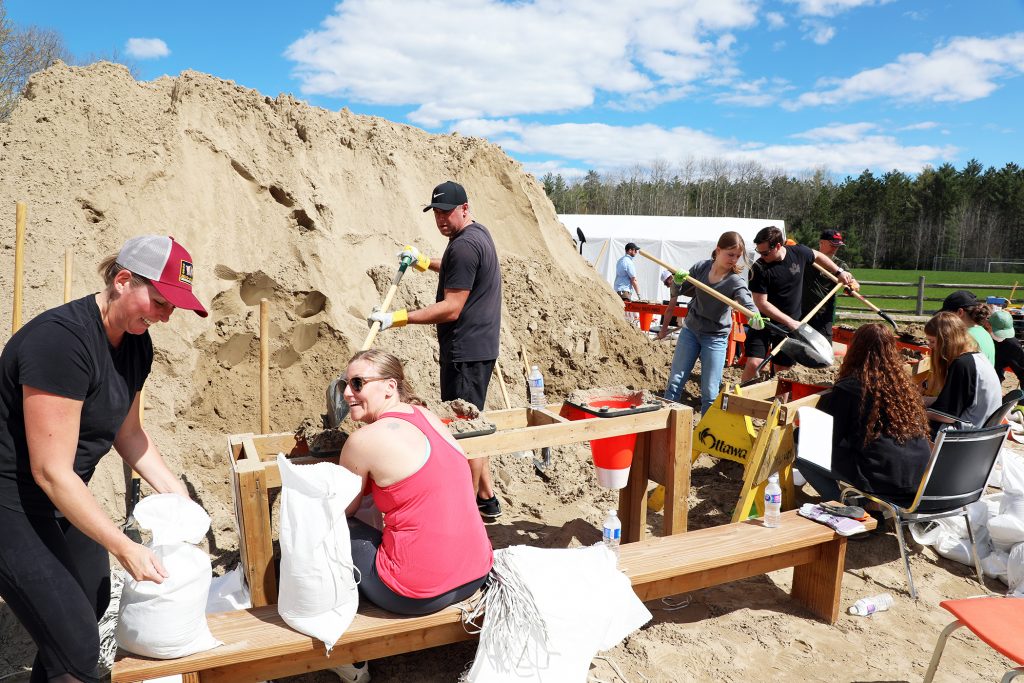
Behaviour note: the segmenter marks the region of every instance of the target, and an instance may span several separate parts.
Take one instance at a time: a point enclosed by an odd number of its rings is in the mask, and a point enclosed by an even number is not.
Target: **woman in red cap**
[[[140,394],[154,359],[149,327],[168,320],[176,307],[187,308],[204,317],[208,314],[192,292],[193,264],[188,252],[170,237],[149,235],[133,238],[98,267],[106,285],[103,290],[42,313],[13,335],[0,355],[0,533],[0,594],[38,646],[30,681],[98,682],[99,642],[97,624],[110,599],[109,554],[113,554],[133,578],[161,583],[168,573],[150,549],[129,539],[104,512],[87,487],[100,458],[113,446],[124,461],[158,492],[189,495],[182,481],[170,471],[140,420]]]

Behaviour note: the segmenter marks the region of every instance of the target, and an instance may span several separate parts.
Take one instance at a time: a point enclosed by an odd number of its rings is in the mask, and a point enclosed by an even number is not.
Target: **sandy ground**
[[[398,264],[394,254],[409,242],[430,254],[440,254],[444,243],[422,206],[434,184],[451,177],[467,186],[475,215],[494,234],[505,282],[501,363],[514,407],[527,404],[520,350],[544,371],[549,399],[558,400],[579,389],[617,385],[660,392],[671,360],[672,343],[651,341],[623,320],[619,299],[579,256],[537,181],[493,144],[457,135],[436,136],[386,120],[312,108],[285,95],[273,98],[197,72],[140,84],[121,67],[102,63],[81,70],[57,65],[32,80],[25,99],[0,130],[0,204],[12,213],[16,199],[29,202],[23,320],[61,302],[65,249],[74,253],[73,297],[98,290],[95,264],[129,237],[147,232],[171,233],[193,252],[198,292],[212,313],[205,321],[184,311],[152,331],[157,353],[146,394],[146,426],[214,522],[205,544],[219,573],[238,561],[225,447],[227,435],[258,431],[258,304],[262,297],[271,301],[271,430],[289,432],[320,423],[325,388],[366,335],[365,315],[382,297]],[[835,626],[824,625],[789,603],[789,570],[694,593],[689,607],[671,612],[652,602],[655,619],[593,665],[591,681],[746,681],[767,676],[789,680],[899,681],[920,679],[935,638],[949,618],[937,602],[980,592],[966,568],[921,552],[912,559],[922,598],[916,604],[907,597],[893,534],[850,543],[842,606],[866,595],[889,590],[897,597],[892,610],[867,619],[843,615]],[[615,505],[616,495],[597,486],[587,447],[555,448],[553,466],[539,476],[530,460],[507,454],[492,461],[506,515],[488,528],[495,548],[524,543],[560,548],[597,542],[603,511]],[[695,466],[689,500],[691,529],[727,522],[740,487],[739,466],[702,457]],[[469,665],[475,646],[466,643],[371,663],[375,682],[452,681]],[[409,378],[422,397],[436,402],[437,348],[433,329],[413,327],[381,333],[375,345],[404,357]],[[968,635],[951,639],[938,681],[993,680],[1006,664]],[[0,677],[30,665],[34,648],[8,609],[0,602]],[[114,519],[123,518],[124,478],[116,456],[102,464],[90,488]],[[419,307],[433,301],[437,276],[409,273],[402,282],[394,306]],[[0,288],[12,291],[13,238],[0,248]],[[492,382],[487,408],[503,408],[497,382]],[[659,534],[662,516],[651,514],[648,527]],[[3,307],[0,329],[10,329],[10,309]],[[322,673],[302,678],[328,682],[336,678]],[[686,387],[689,400],[697,399],[696,381]]]

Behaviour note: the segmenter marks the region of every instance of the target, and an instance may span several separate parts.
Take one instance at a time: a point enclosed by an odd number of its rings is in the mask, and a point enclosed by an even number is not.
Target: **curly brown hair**
[[[928,420],[919,393],[904,368],[904,360],[899,352],[896,338],[889,327],[880,323],[862,325],[855,333],[839,372],[840,379],[850,376],[857,378],[861,386],[860,413],[865,425],[864,446],[882,436],[887,436],[901,446],[911,440],[928,434]]]

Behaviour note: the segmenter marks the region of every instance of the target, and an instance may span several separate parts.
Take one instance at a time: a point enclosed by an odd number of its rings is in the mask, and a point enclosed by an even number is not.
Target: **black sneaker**
[[[478,495],[476,499],[480,515],[487,520],[494,520],[501,516],[502,512],[500,504],[496,494],[488,499],[482,499]]]

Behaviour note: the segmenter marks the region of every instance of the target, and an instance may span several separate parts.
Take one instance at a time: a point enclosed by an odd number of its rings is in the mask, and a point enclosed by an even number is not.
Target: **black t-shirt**
[[[493,240],[485,227],[474,221],[451,238],[441,260],[436,301],[443,301],[445,289],[469,290],[468,298],[458,319],[449,323],[438,323],[437,328],[441,360],[445,362],[464,362],[496,359],[498,355],[501,313],[501,275]]]
[[[891,498],[907,505],[914,497],[930,455],[929,443],[924,436],[913,439],[901,446],[882,431],[882,436],[864,445],[866,413],[862,415],[860,405],[861,385],[856,377],[849,376],[842,379],[819,401],[817,408],[833,416],[833,444],[832,471],[845,481],[862,490]],[[917,396],[907,396],[906,401],[919,400]]]
[[[750,288],[751,293],[767,294],[768,301],[787,315],[796,320],[801,319],[801,304],[804,272],[814,260],[814,251],[803,245],[787,246],[784,260],[767,263],[761,257],[753,264]]]
[[[53,514],[55,507],[35,482],[31,473],[25,433],[22,386],[27,386],[83,402],[74,470],[88,484],[100,458],[109,451],[137,393],[141,390],[152,365],[153,349],[149,332],[139,335],[125,334],[118,349],[111,347],[93,294],[42,313],[29,322],[10,339],[0,355],[0,506],[33,514]]]
[[[1024,387],[1024,350],[1018,340],[1014,338],[1010,338],[995,342],[995,368],[998,377],[1001,382],[1005,379],[1005,370],[1010,369],[1017,377],[1020,384]]]
[[[802,292],[801,319],[830,293],[837,283],[816,268],[812,266],[806,270],[803,281]],[[811,321],[811,326],[816,327],[822,322],[831,322],[834,318],[836,302],[836,297],[832,297],[818,312]],[[843,270],[847,270],[847,265],[833,256],[832,260]]]

